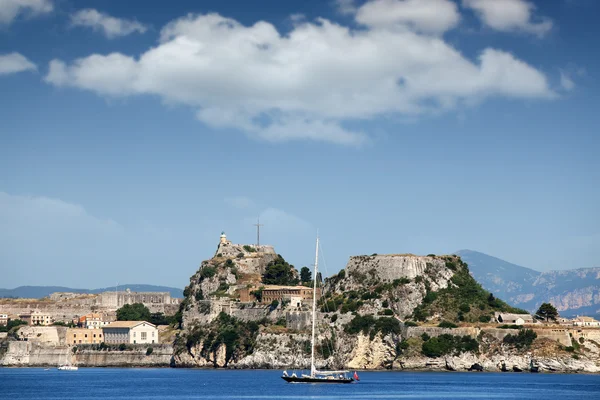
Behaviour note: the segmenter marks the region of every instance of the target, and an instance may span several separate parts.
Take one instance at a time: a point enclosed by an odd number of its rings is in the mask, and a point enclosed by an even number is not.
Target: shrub
[[[146,351],[146,356],[148,356],[152,354],[153,353],[153,349],[152,347],[148,347]]]
[[[583,344],[585,340],[584,337],[580,337],[578,340],[580,344]]]
[[[385,299],[382,303],[382,307],[387,308],[389,307],[389,302],[386,300]]]
[[[462,304],[459,306],[459,310],[464,313],[466,313],[470,312],[470,306],[467,304]]]
[[[429,357],[439,357],[443,355],[455,355],[464,352],[477,352],[479,347],[478,341],[468,336],[455,336],[447,334],[444,334],[437,337],[431,338],[423,343],[422,348],[422,354]]]
[[[485,323],[489,323],[491,320],[491,316],[489,315],[480,315],[478,319],[479,321],[480,322]]]
[[[575,350],[576,349],[572,346],[567,346],[566,348],[565,346],[565,351],[570,352],[574,352]]]
[[[406,284],[408,284],[412,281],[409,278],[403,277],[402,278],[396,279],[392,281],[392,285],[395,287]]]
[[[404,324],[407,327],[414,327],[419,325],[415,322],[411,321],[405,321]]]
[[[198,301],[204,300],[203,292],[202,292],[201,288],[198,288],[195,294],[195,300]]]
[[[270,309],[273,310],[275,310],[279,305],[279,301],[276,299],[274,299],[270,305]]]
[[[382,310],[377,314],[382,315],[390,315],[390,316],[394,314],[394,312],[390,309],[389,308],[387,309]]]
[[[443,321],[438,324],[438,327],[443,328],[456,328],[459,326],[451,322],[447,321]]]
[[[345,269],[341,269],[343,270],[340,270],[337,276],[340,279],[344,279],[345,277]]]
[[[216,268],[211,266],[205,265],[201,270],[200,274],[202,279],[205,279],[214,277],[216,274]]]
[[[533,330],[529,329],[523,329],[516,335],[512,335],[510,334],[505,336],[503,340],[504,343],[513,346],[517,348],[526,348],[530,347],[533,342],[537,337],[537,334]]]
[[[360,332],[368,333],[371,328],[375,323],[375,318],[370,315],[361,316],[357,314],[345,327],[344,329],[347,333],[352,334],[356,334]]]
[[[243,258],[244,257],[244,253],[242,252],[238,253],[237,256],[238,260],[239,258]]]
[[[338,317],[338,314],[333,314],[331,318],[331,321],[332,323],[337,321]]]
[[[438,296],[437,292],[434,292],[428,291],[423,300],[424,303],[432,303],[436,300]]]
[[[119,345],[118,350],[121,351],[123,351],[127,349],[127,348],[126,344],[122,343],[120,344]]]
[[[505,324],[498,327],[500,329],[520,329],[523,327],[516,325],[509,325]]]
[[[426,341],[430,340],[431,337],[425,332],[421,335],[422,340],[426,342]]]
[[[256,249],[253,247],[248,245],[244,245],[243,247],[245,251],[252,253],[252,252],[256,252]]]

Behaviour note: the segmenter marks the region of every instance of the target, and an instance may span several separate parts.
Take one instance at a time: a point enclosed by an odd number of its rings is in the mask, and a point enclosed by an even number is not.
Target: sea
[[[491,373],[481,372],[466,373],[458,372],[359,372],[360,382],[352,384],[288,384],[280,378],[282,371],[270,370],[224,370],[81,368],[77,371],[59,371],[55,368],[46,370],[42,368],[0,368],[0,399],[78,399],[299,399],[475,399],[524,399],[571,400],[600,399],[600,375],[570,374]]]

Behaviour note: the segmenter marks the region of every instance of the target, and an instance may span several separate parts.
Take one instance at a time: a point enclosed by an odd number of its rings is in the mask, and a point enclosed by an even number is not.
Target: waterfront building
[[[117,321],[105,326],[102,329],[104,336],[104,342],[108,344],[119,344],[123,343],[134,344],[146,344],[159,343],[158,330],[155,325],[145,321]]]
[[[103,334],[102,330],[98,329],[74,328],[67,328],[67,344],[99,344],[103,342]]]

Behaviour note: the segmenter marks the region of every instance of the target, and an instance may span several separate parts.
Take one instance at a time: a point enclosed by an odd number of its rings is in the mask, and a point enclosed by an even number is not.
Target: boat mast
[[[312,316],[312,325],[311,348],[311,377],[315,377],[316,370],[314,360],[315,362],[315,332],[316,310],[316,293],[317,285],[318,263],[319,239],[317,234],[316,245],[315,265],[314,268],[313,293]]]

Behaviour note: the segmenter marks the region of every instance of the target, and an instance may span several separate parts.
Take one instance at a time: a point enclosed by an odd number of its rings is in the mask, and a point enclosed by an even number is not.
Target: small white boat
[[[63,365],[58,367],[58,370],[67,371],[74,371],[78,370],[78,368],[77,366],[69,365]]]

